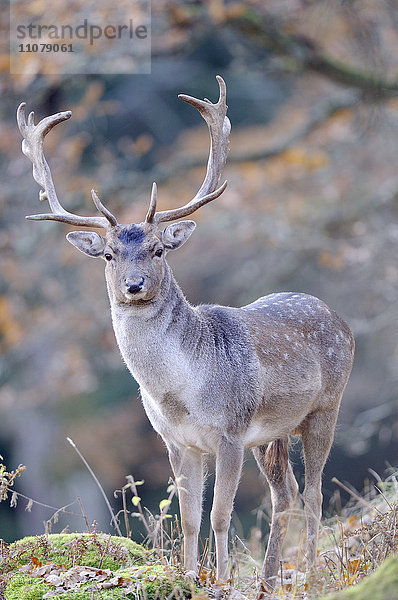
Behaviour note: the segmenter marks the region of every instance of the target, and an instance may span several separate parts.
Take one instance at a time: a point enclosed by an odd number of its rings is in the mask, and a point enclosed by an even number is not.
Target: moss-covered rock
[[[24,538],[10,545],[7,558],[8,581],[4,593],[5,600],[41,600],[52,596],[59,600],[86,600],[94,597],[99,600],[114,600],[124,598],[154,600],[158,598],[189,598],[193,591],[192,583],[176,568],[161,564],[140,545],[128,539],[95,534],[62,534]]]
[[[144,568],[121,569],[113,573],[109,580],[111,587],[107,589],[102,588],[109,582],[100,582],[92,581],[82,585],[78,589],[70,588],[64,592],[53,597],[57,600],[87,600],[91,598],[98,600],[105,600],[128,599],[135,600],[139,598],[150,600],[172,598],[181,599],[191,597],[193,590],[192,584],[185,579],[182,574],[161,565],[152,564]],[[45,595],[54,588],[41,580],[24,574],[17,574],[12,577],[5,590],[5,600],[42,600]]]
[[[388,559],[372,574],[364,579],[357,585],[346,589],[338,593],[325,596],[323,600],[398,600],[398,556],[393,556]]]
[[[31,537],[26,537],[10,545],[10,550],[20,564],[27,564],[34,557],[42,562],[54,562],[58,564],[64,564],[68,567],[78,564],[84,564],[85,566],[115,569],[135,563],[144,561],[147,553],[143,546],[138,544],[130,539],[96,533],[69,533],[67,534],[54,534]]]

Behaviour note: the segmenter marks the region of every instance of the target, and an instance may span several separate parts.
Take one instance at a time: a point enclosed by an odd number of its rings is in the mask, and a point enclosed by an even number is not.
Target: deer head
[[[71,117],[71,111],[61,112],[43,119],[35,126],[34,113],[30,113],[27,120],[25,116],[25,102],[20,105],[17,112],[18,125],[23,137],[22,152],[33,162],[33,177],[41,187],[40,200],[48,200],[51,213],[26,216],[30,220],[52,220],[83,227],[104,229],[104,236],[94,231],[75,231],[67,234],[67,240],[79,250],[91,257],[104,259],[106,266],[105,271],[108,287],[119,302],[135,304],[148,302],[155,297],[161,286],[165,269],[165,256],[169,250],[177,249],[186,241],[196,227],[194,221],[186,220],[171,224],[161,231],[161,222],[174,221],[188,216],[204,205],[220,196],[228,183],[216,188],[228,154],[230,125],[227,113],[225,81],[218,75],[219,99],[214,105],[208,99],[202,100],[179,94],[179,98],[197,108],[208,125],[210,137],[210,150],[205,178],[195,197],[182,207],[164,211],[157,211],[157,190],[155,182],[152,187],[149,208],[143,223],[122,225],[100,201],[94,190],[91,191],[93,201],[101,216],[84,217],[69,212],[62,207],[58,200],[49,167],[44,155],[43,144],[45,136],[57,124]]]

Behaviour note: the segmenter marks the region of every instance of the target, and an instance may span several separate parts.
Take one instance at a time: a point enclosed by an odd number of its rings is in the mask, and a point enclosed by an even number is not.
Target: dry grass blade
[[[71,438],[67,437],[67,440],[75,450],[90,473],[97,485],[104,499],[108,509],[111,515],[111,522],[117,531],[119,536],[122,537],[122,534],[111,506],[103,488],[101,484],[95,474],[78,448]]]
[[[337,484],[349,494],[356,500],[360,503],[368,508],[372,508],[372,505],[361,497],[348,487],[341,482],[335,477],[334,476],[331,480],[332,482]],[[376,506],[375,510],[381,514],[382,514]]]

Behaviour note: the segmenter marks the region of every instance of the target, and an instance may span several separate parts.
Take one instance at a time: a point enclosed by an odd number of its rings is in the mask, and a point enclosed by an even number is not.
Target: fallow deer
[[[218,76],[220,94],[217,104],[180,94],[181,99],[197,108],[207,123],[210,135],[210,151],[205,179],[195,197],[183,207],[158,212],[155,183],[145,220],[139,224],[119,224],[92,190],[93,201],[101,216],[83,217],[66,211],[58,201],[51,174],[43,152],[43,138],[57,124],[69,118],[72,112],[62,112],[45,118],[35,125],[33,112],[26,121],[24,102],[19,106],[17,119],[23,138],[22,151],[33,162],[33,177],[41,187],[40,198],[49,202],[52,213],[27,216],[32,220],[51,220],[105,231],[104,237],[95,232],[75,231],[67,234],[68,241],[85,254],[105,261],[105,274],[114,331],[123,359],[139,385],[143,404],[149,420],[166,444],[175,478],[185,477],[178,494],[184,540],[184,566],[189,571],[197,572],[198,536],[201,519],[203,483],[203,458],[208,453],[216,456],[216,476],[211,521],[215,537],[218,581],[228,577],[228,533],[234,499],[241,473],[245,448],[250,448],[271,489],[272,511],[271,529],[261,576],[271,583],[277,574],[283,539],[298,488],[288,456],[288,435],[301,435],[305,464],[304,502],[307,526],[306,560],[310,566],[315,560],[322,499],[321,476],[332,442],[341,398],[352,368],[354,345],[353,337],[347,324],[320,300],[304,293],[274,293],[241,308],[212,305],[192,306],[184,297],[165,259],[167,253],[180,247],[196,228],[192,220],[179,221],[161,229],[162,223],[186,217],[221,194],[227,185],[217,186],[229,149],[230,124],[227,115],[225,82]]]

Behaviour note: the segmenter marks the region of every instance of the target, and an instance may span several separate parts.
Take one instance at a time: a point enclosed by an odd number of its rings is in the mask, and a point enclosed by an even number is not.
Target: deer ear
[[[99,257],[103,255],[104,247],[105,249],[106,240],[96,232],[76,231],[67,234],[66,236],[67,240],[79,250],[87,255],[91,257]]]
[[[190,236],[196,227],[196,222],[189,220],[171,224],[163,231],[162,236],[162,240],[164,244],[165,248],[173,250],[178,248],[183,245]]]

